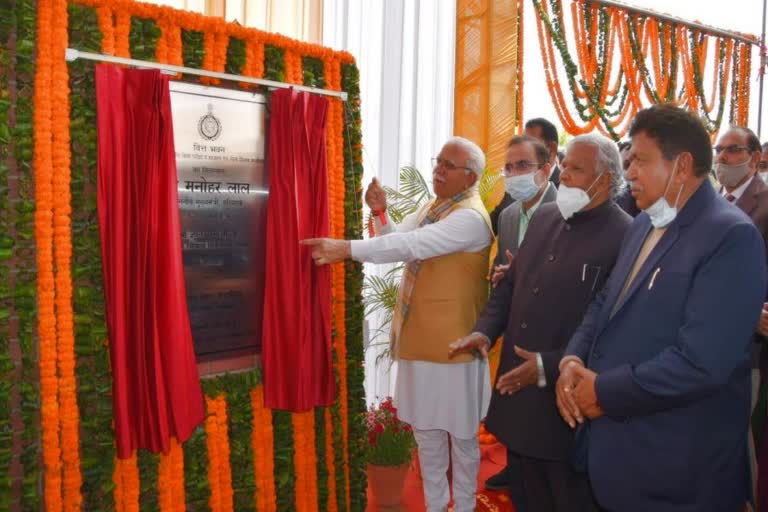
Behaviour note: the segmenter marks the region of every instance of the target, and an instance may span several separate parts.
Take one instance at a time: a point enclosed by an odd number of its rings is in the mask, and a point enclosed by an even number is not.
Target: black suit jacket
[[[596,208],[578,213],[568,221],[564,221],[555,203],[542,204],[533,217],[525,238],[505,278],[493,291],[490,299],[474,329],[494,340],[503,333],[504,341],[498,375],[502,375],[523,362],[513,351],[514,345],[542,354],[547,383],[545,388],[530,386],[511,396],[494,392],[486,421],[487,428],[511,450],[526,456],[550,460],[566,460],[570,455],[573,433],[560,416],[556,407],[554,388],[559,374],[558,365],[567,342],[578,326],[593,296],[600,290],[615,262],[624,233],[631,221],[630,217],[610,200]]]

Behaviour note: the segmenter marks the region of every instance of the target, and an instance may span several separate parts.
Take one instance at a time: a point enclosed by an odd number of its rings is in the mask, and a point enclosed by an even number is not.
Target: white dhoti
[[[475,496],[480,460],[480,453],[477,434],[480,421],[485,417],[491,397],[490,373],[487,360],[474,360],[466,363],[444,364],[419,361],[399,360],[394,402],[398,410],[398,416],[414,428],[418,446],[425,499],[428,512],[446,512],[449,499],[447,472],[449,461],[449,435],[451,444],[454,508],[456,512],[469,512],[475,509]]]

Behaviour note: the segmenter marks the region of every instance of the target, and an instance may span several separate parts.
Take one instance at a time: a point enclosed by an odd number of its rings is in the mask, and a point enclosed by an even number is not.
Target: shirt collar
[[[537,202],[533,205],[526,211],[524,206],[524,202],[520,202],[521,215],[527,217],[531,217],[538,208],[542,203],[544,198],[547,194],[549,190],[549,188],[553,186],[551,182],[547,181],[547,184]]]
[[[730,193],[734,198],[734,202],[738,200],[744,193],[754,177],[752,176],[736,189]],[[722,193],[723,197],[727,197],[729,194],[725,188],[723,186]]]

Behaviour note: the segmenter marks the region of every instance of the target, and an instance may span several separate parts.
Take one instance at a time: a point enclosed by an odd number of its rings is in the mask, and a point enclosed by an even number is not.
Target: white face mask
[[[741,164],[732,165],[721,163],[717,163],[715,167],[715,171],[719,182],[724,186],[728,188],[736,188],[742,180],[746,177],[750,170],[749,166],[750,160]]]
[[[681,186],[676,199],[674,207],[670,206],[665,197],[677,172],[678,158],[676,158],[673,166],[673,170],[666,186],[664,192],[660,198],[650,206],[644,210],[649,215],[652,225],[658,229],[668,225],[677,217],[677,207],[684,185]]]
[[[505,177],[505,188],[511,197],[517,201],[527,201],[533,198],[540,190],[542,186],[535,182],[535,176],[540,170],[522,175]]]
[[[603,173],[601,173],[593,182],[586,191],[580,188],[570,187],[561,182],[557,196],[556,203],[564,219],[567,220],[585,207],[590,203],[591,199],[588,193],[601,177]]]

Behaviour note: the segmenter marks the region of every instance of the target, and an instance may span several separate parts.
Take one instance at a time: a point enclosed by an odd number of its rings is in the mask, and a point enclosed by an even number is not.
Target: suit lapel
[[[510,247],[512,247],[513,254],[518,248],[519,226],[521,203],[520,201],[516,201],[512,206],[513,209],[510,216],[510,228],[511,240]]]
[[[616,303],[636,260],[640,250],[651,228],[649,222],[645,227],[638,231],[637,235],[627,242],[627,250],[623,251],[621,256],[616,263],[612,273],[620,279],[610,288],[603,307],[603,320],[602,325],[605,325],[609,319]]]
[[[668,228],[649,255],[639,270],[623,298],[621,302],[616,309],[616,315],[637,291],[640,287],[645,285],[647,277],[658,268],[657,264],[674,244],[678,238],[680,227],[678,223],[673,223]],[[636,260],[638,254],[636,253],[630,267],[630,271]],[[643,243],[647,237],[647,236],[643,238]]]
[[[758,204],[757,195],[760,192],[762,183],[757,182],[756,180],[763,181],[760,177],[756,175],[752,179],[742,195],[735,203],[737,207],[738,207],[749,216],[750,216]]]

